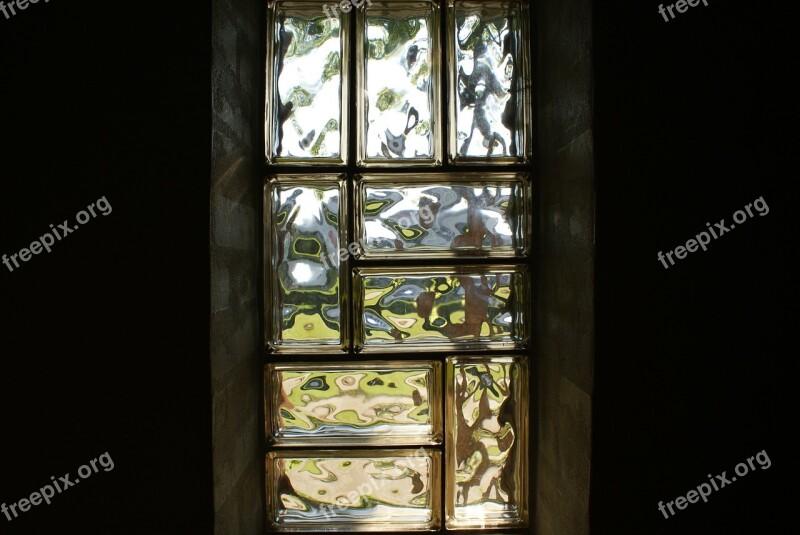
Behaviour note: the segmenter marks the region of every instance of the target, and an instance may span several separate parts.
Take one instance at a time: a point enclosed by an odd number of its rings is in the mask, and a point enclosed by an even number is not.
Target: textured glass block
[[[423,267],[395,268],[364,268],[355,270],[356,348],[366,351],[400,351],[497,349],[520,347],[526,342],[525,306],[528,296],[525,266],[501,267],[464,266],[447,268]]]
[[[439,363],[431,361],[393,361],[387,362],[369,362],[326,364],[273,364],[268,367],[266,395],[268,416],[272,419],[270,432],[272,441],[279,445],[349,445],[353,444],[400,445],[439,444],[443,437],[440,404],[442,389]]]
[[[532,123],[530,97],[529,8],[527,0],[450,0],[448,9],[450,97],[450,158],[456,163],[506,163],[527,161],[531,145],[530,132]]]
[[[358,10],[358,64],[363,70],[359,77],[359,165],[419,164],[440,164],[440,94],[439,9],[437,4],[429,1],[376,1]]]
[[[266,125],[269,160],[276,163],[330,164],[344,163],[347,155],[347,83],[348,57],[347,38],[349,17],[341,15],[341,11],[323,11],[323,2],[314,0],[278,0],[270,5],[267,83],[267,95],[268,111]]]
[[[405,258],[411,255],[445,258],[454,256],[465,257],[512,257],[525,255],[529,249],[531,197],[526,178],[520,175],[453,174],[434,173],[422,175],[365,176],[359,183],[357,199],[357,231],[365,258]]]
[[[269,266],[266,283],[269,296],[265,299],[268,330],[268,343],[276,350],[313,351],[341,349],[345,341],[343,321],[346,312],[341,302],[344,294],[340,248],[344,241],[341,223],[345,213],[345,185],[334,177],[319,180],[300,176],[284,176],[270,181],[266,188],[265,228],[266,254]]]
[[[281,531],[304,531],[314,533],[325,531],[402,531],[438,529],[440,525],[441,483],[440,452],[420,448],[404,450],[283,451],[270,453],[267,460],[267,513],[272,528]]]
[[[448,443],[446,465],[446,525],[450,529],[518,526],[528,524],[528,416],[529,412],[528,367],[525,357],[455,357],[448,359],[447,414]]]

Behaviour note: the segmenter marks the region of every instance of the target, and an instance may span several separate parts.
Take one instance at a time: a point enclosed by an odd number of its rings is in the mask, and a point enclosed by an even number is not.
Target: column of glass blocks
[[[530,148],[527,1],[436,1],[414,0],[343,2],[336,9],[317,0],[269,1],[266,134],[266,162],[292,170],[269,178],[265,185],[265,286],[266,344],[272,356],[265,370],[265,430],[270,449],[266,464],[267,512],[271,529],[279,531],[406,531],[524,526],[527,522],[528,363],[521,351],[528,343],[530,283],[526,265],[531,251],[531,188],[525,172],[440,172],[435,167],[526,163]],[[386,174],[381,168],[409,166],[431,170]],[[326,166],[325,173],[309,175],[308,166]],[[354,132],[349,131],[350,107],[355,106]],[[337,360],[320,362],[318,355],[339,355]],[[351,103],[348,93],[351,76],[356,92]],[[442,101],[450,107],[445,122]],[[354,165],[369,172],[354,173]]]

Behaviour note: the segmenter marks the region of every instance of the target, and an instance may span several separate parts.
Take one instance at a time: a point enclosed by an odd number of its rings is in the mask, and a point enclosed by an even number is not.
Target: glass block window
[[[347,99],[349,67],[349,52],[348,43],[349,17],[335,16],[327,17],[321,10],[322,2],[312,1],[281,0],[272,4],[268,46],[268,71],[271,77],[267,97],[269,108],[266,123],[267,158],[277,163],[301,162],[307,165],[316,164],[344,163],[347,153],[348,110]]]
[[[439,106],[441,91],[439,37],[439,10],[437,4],[426,1],[373,1],[371,6],[358,12],[356,31],[358,65],[360,69],[357,79],[359,100],[358,159],[361,166],[388,166],[395,163],[441,165],[439,124],[441,113]]]
[[[265,215],[270,234],[266,250],[271,272],[267,294],[271,302],[280,304],[280,313],[270,314],[269,343],[277,351],[311,351],[322,348],[342,349],[345,343],[343,293],[346,279],[342,274],[343,265],[339,252],[345,241],[345,232],[341,225],[346,217],[346,197],[344,181],[330,176],[285,176],[268,181],[266,191],[269,212]]]
[[[507,163],[525,160],[530,149],[531,108],[528,95],[529,73],[529,12],[526,2],[473,0],[469,1],[450,1],[448,17],[448,67],[450,79],[450,157],[454,162],[491,163]]]
[[[527,1],[353,0],[329,4],[316,0],[268,1],[267,36],[264,211],[264,360],[265,500],[269,532],[448,532],[525,533],[529,524],[530,392],[532,272],[535,230],[533,208],[529,6]]]

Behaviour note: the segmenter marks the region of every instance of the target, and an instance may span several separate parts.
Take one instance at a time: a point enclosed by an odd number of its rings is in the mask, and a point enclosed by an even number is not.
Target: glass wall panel
[[[323,2],[312,0],[279,0],[270,4],[267,81],[267,98],[268,110],[266,127],[267,153],[269,160],[276,163],[333,164],[346,162],[347,153],[347,124],[347,106],[348,38],[349,18],[339,11],[323,10]]]
[[[431,173],[423,175],[371,175],[363,177],[358,185],[357,206],[357,234],[360,238],[360,244],[366,258],[406,258],[421,255],[438,258],[459,257],[509,257],[526,255],[529,246],[531,197],[527,181],[522,175],[494,174],[455,174]]]
[[[281,531],[305,531],[315,533],[323,531],[401,531],[438,529],[440,525],[441,481],[439,452],[421,448],[417,450],[365,450],[270,452],[267,463],[267,491],[272,528]]]
[[[388,165],[394,163],[441,164],[439,131],[441,127],[440,95],[439,6],[431,1],[376,1],[358,10],[358,66],[364,70],[359,75],[359,165]]]
[[[449,43],[448,66],[450,78],[450,158],[455,163],[505,163],[526,161],[530,147],[531,112],[530,93],[529,9],[527,0],[450,0],[448,16]]]
[[[345,185],[333,176],[322,180],[299,176],[284,176],[270,181],[266,187],[265,232],[267,260],[269,267],[266,283],[269,292],[266,301],[266,316],[269,320],[268,344],[278,351],[333,351],[343,348],[345,341],[343,297],[345,293],[340,248],[345,241],[341,222],[345,213]]]
[[[268,176],[264,192],[264,401],[266,530],[270,532],[382,532],[521,531],[529,525],[529,368],[530,314],[534,299],[528,267],[533,249],[533,195],[528,173],[532,154],[530,0],[267,0],[265,146]]]
[[[523,298],[527,295],[525,266],[505,267],[466,266],[445,268],[414,267],[404,268],[365,268],[356,270],[354,294],[356,301],[356,347],[365,351],[404,351],[503,348],[521,347],[526,341]]]
[[[273,416],[269,432],[273,442],[279,445],[342,445],[361,444],[382,445],[415,445],[440,443],[443,435],[440,403],[442,391],[440,363],[432,361],[394,361],[387,362],[371,362],[324,364],[272,364],[267,369],[267,414]]]
[[[455,357],[448,359],[447,414],[448,444],[446,466],[446,524],[449,529],[513,526],[526,524],[528,513],[528,403],[529,397],[527,360],[523,357]]]

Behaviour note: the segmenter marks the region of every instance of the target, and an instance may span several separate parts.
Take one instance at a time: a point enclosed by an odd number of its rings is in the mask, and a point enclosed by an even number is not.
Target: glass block
[[[344,219],[346,198],[344,181],[334,176],[310,178],[298,175],[286,175],[269,181],[266,187],[265,228],[267,275],[265,283],[268,293],[265,302],[269,344],[275,351],[337,351],[344,347],[345,337],[343,297],[346,293],[346,278],[341,277],[343,264],[340,254],[341,243],[345,243],[344,230],[340,224]]]
[[[481,266],[465,266],[444,268],[428,267],[386,268],[364,268],[355,270],[354,284],[356,349],[367,351],[394,351],[509,349],[523,346],[527,339],[524,308],[528,297],[526,268],[522,266],[501,267]]]
[[[441,481],[440,452],[420,448],[401,450],[341,450],[283,451],[269,453],[267,460],[267,513],[272,528],[278,531],[302,531],[314,533],[325,531],[427,531],[440,528]]]
[[[494,164],[527,162],[531,148],[530,57],[529,6],[527,0],[450,0],[448,12],[448,33],[450,92],[450,159],[455,163],[474,163]]]
[[[267,105],[266,135],[268,160],[274,163],[345,164],[347,152],[348,49],[346,45],[350,18],[337,10],[323,10],[323,3],[315,0],[280,0],[270,3],[268,31]]]
[[[443,436],[440,403],[442,388],[440,373],[440,363],[432,361],[395,361],[388,362],[370,362],[323,364],[272,364],[267,369],[267,416],[272,419],[268,430],[272,442],[278,445],[350,445],[354,444],[401,445],[440,444]]]
[[[362,71],[358,79],[359,109],[359,166],[386,166],[394,164],[419,164],[440,165],[440,93],[439,4],[429,1],[376,1],[358,11],[358,64]]]
[[[519,257],[527,254],[531,232],[531,196],[526,177],[512,174],[455,174],[432,173],[421,175],[365,176],[358,185],[356,231],[365,258],[404,258],[411,254],[435,258],[462,257]]]
[[[530,395],[528,388],[529,372],[526,357],[454,357],[447,360],[447,412],[448,443],[446,465],[446,525],[448,529],[505,527],[526,525],[528,520],[528,407]]]

